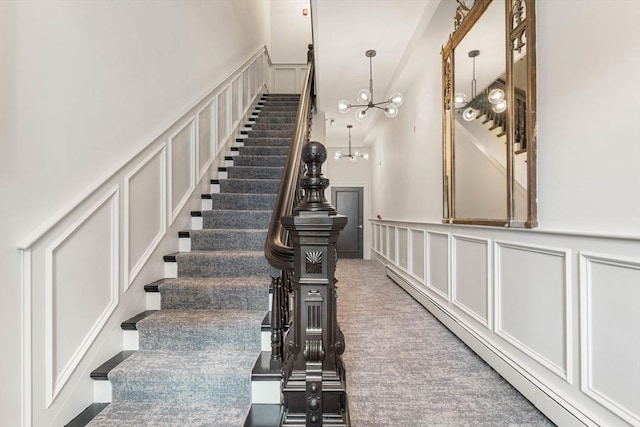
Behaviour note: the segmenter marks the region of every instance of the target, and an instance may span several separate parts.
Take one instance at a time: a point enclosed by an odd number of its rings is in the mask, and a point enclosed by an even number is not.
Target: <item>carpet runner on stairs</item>
[[[227,178],[218,180],[220,193],[211,194],[211,208],[195,215],[202,218],[202,230],[189,230],[191,250],[166,256],[177,263],[177,277],[158,281],[162,309],[137,322],[140,349],[111,370],[108,375],[112,388],[113,401],[90,422],[89,426],[242,426],[251,404],[251,370],[261,350],[261,323],[268,310],[269,267],[264,257],[263,246],[292,134],[299,96],[268,95],[251,129],[238,142],[240,146],[231,166],[226,166]]]

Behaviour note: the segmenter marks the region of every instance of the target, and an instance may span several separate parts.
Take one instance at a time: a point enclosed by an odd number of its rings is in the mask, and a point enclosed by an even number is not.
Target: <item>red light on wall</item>
[[[306,8],[302,10],[302,14],[303,16],[307,16],[308,14],[308,8],[307,10]]]

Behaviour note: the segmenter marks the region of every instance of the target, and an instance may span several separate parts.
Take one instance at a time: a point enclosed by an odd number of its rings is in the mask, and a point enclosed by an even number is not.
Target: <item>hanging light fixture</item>
[[[480,113],[478,109],[474,107],[473,103],[477,95],[477,84],[475,74],[475,60],[480,54],[480,50],[470,50],[468,55],[472,60],[471,96],[470,100],[464,92],[457,92],[454,96],[454,107],[457,109],[463,109],[462,116],[465,121],[471,121],[478,117]],[[500,88],[493,88],[487,96],[487,99],[491,105],[491,109],[497,113],[501,113],[505,111],[507,106],[504,91]]]
[[[396,117],[399,111],[398,107],[402,105],[403,101],[403,95],[398,92],[393,93],[387,100],[376,102],[373,101],[372,59],[376,54],[376,50],[367,50],[364,55],[369,58],[370,64],[370,76],[368,89],[363,89],[358,92],[356,103],[352,104],[348,100],[343,99],[338,102],[338,111],[341,113],[346,113],[350,111],[352,107],[364,107],[358,109],[355,114],[356,119],[360,121],[364,120],[369,115],[368,111],[373,108],[382,109],[388,118],[392,118]]]
[[[343,158],[349,158],[350,161],[355,163],[359,158],[369,159],[368,153],[362,153],[358,151],[354,151],[352,154],[351,147],[351,131],[352,125],[347,125],[348,130],[349,134],[348,145],[348,154],[344,154],[337,150],[334,156],[335,160]]]

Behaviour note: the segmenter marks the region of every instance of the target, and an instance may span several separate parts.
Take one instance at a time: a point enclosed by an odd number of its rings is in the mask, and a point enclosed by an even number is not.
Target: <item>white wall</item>
[[[274,92],[281,93],[300,93],[306,73],[307,55],[307,45],[312,43],[311,26],[311,13],[309,0],[271,0],[270,12],[271,22],[271,43],[270,52],[273,65],[272,87]],[[308,10],[308,15],[303,16],[303,9]]]
[[[21,413],[33,410],[34,425],[63,423],[59,400],[45,416],[46,396],[41,384],[45,370],[66,374],[61,366],[44,366],[44,354],[34,353],[34,407],[22,407],[21,349],[29,344],[21,342],[21,327],[42,331],[45,312],[32,319],[21,318],[21,280],[41,283],[41,270],[35,266],[47,263],[33,252],[33,268],[22,269],[17,245],[68,208],[78,204],[81,216],[73,214],[59,223],[71,233],[46,242],[53,265],[70,265],[65,260],[80,247],[93,245],[105,256],[74,272],[56,269],[53,281],[74,277],[93,290],[66,308],[75,310],[82,304],[94,304],[95,292],[108,297],[106,305],[87,306],[78,318],[80,327],[85,328],[85,317],[94,319],[111,313],[130,274],[117,269],[123,254],[116,250],[126,218],[120,214],[126,189],[98,187],[137,153],[148,161],[141,163],[145,170],[126,178],[132,194],[138,194],[136,184],[149,181],[151,175],[162,176],[164,165],[160,158],[192,165],[188,176],[171,176],[168,185],[175,184],[166,194],[171,202],[166,220],[170,223],[187,200],[181,198],[194,188],[195,172],[206,172],[206,164],[195,164],[195,124],[185,114],[270,39],[269,3],[258,0],[209,2],[191,1],[100,1],[84,2],[66,1],[0,2],[0,216],[1,237],[0,242],[0,341],[3,347],[0,375],[0,412],[6,425],[21,425]],[[126,314],[143,303],[142,282],[161,272],[162,266],[159,257],[132,287],[119,315]],[[83,347],[82,337],[91,337],[94,331],[81,330],[50,359],[70,360],[76,347]],[[140,241],[153,240],[164,219],[157,217],[146,229],[138,228]],[[33,307],[52,306],[44,300],[65,295],[49,296],[34,288]],[[148,246],[131,243],[130,264],[136,264]],[[168,142],[167,148],[157,153],[142,149],[156,140]],[[34,351],[43,349],[45,336],[33,336]],[[113,335],[102,340],[107,347],[118,344],[119,336]],[[149,204],[160,204],[161,187],[157,193],[149,194]],[[205,144],[198,148],[210,155],[216,154]],[[137,212],[128,213],[133,223],[140,220]],[[185,219],[176,219],[175,227],[186,227]],[[62,323],[63,332],[73,330],[71,324]],[[82,198],[93,190],[99,190],[82,203]],[[89,380],[73,380],[86,388]],[[21,271],[31,272],[32,277],[21,277]],[[165,244],[162,250],[172,250],[172,244]],[[261,74],[255,69],[253,81]],[[100,276],[92,283],[93,272]]]
[[[451,29],[455,3],[442,1],[412,58],[394,86],[406,94],[405,102],[396,120],[380,120],[367,137],[373,139],[372,213],[380,213],[384,220],[372,222],[372,256],[393,267],[395,278],[559,425],[573,425],[577,418],[588,425],[640,425],[640,341],[637,325],[640,321],[640,127],[636,121],[640,111],[640,33],[637,23],[640,18],[640,3],[632,1],[610,2],[591,0],[581,2],[561,1],[536,2],[538,45],[538,229],[531,231],[440,224],[442,212],[441,89],[440,50]],[[604,107],[616,99],[616,108]]]

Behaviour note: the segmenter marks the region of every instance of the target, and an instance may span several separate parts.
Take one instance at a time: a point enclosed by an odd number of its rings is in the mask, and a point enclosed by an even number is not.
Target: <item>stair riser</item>
[[[161,291],[162,305],[162,309],[218,309],[265,310],[268,297],[268,289],[240,289],[232,287],[221,287],[218,289],[210,289],[204,290],[183,288],[178,290],[168,289]]]
[[[267,234],[267,230],[256,232],[246,232],[231,230],[227,232],[215,230],[215,232],[209,233],[206,232],[214,230],[203,230],[201,231],[193,231],[191,238],[191,249],[195,251],[206,250],[216,251],[227,250],[232,250],[259,251],[263,249]]]
[[[257,256],[239,255],[232,257],[219,255],[214,252],[206,255],[190,253],[178,254],[177,271],[177,276],[194,277],[231,277],[240,275],[244,276],[249,275],[261,275],[268,276],[270,269],[266,261],[263,256]]]
[[[212,401],[234,405],[240,402],[249,404],[251,389],[250,381],[237,375],[226,376],[222,375],[209,376],[200,374],[196,371],[190,376],[177,376],[171,371],[165,372],[155,372],[155,382],[149,382],[147,378],[112,378],[113,400],[152,401],[170,401],[177,403]],[[229,390],[234,391],[229,394]]]
[[[212,199],[211,199],[213,209],[226,209],[249,210],[272,210],[276,200],[276,194],[252,194],[230,193],[218,193],[211,195]]]
[[[144,350],[174,350],[181,351],[190,350],[194,351],[209,350],[236,350],[259,351],[261,343],[260,331],[255,325],[249,324],[245,328],[231,327],[223,325],[215,325],[215,329],[205,323],[199,330],[193,325],[172,324],[170,328],[165,327],[160,330],[156,327],[150,329],[143,325],[139,325],[139,349]]]
[[[277,194],[280,184],[279,180],[234,180],[229,179],[220,181],[220,193],[243,193],[266,194]]]
[[[292,138],[292,131],[288,130],[252,130],[248,132],[248,137],[251,138]]]
[[[283,168],[255,167],[229,167],[227,170],[228,178],[235,179],[281,179],[283,172]]]
[[[259,166],[270,167],[283,167],[286,162],[286,156],[252,156],[247,155],[243,156],[236,156],[233,161],[233,166],[254,166],[261,167]]]
[[[271,138],[261,137],[257,138],[252,137],[246,138],[242,141],[243,147],[260,147],[264,146],[277,147],[290,147],[291,141],[291,137],[285,138]]]
[[[286,156],[288,153],[289,147],[253,147],[248,146],[244,147],[239,147],[239,154],[242,156],[246,155],[253,156]]]
[[[202,213],[203,223],[203,229],[267,229],[271,218],[272,212],[268,211],[205,211]]]

